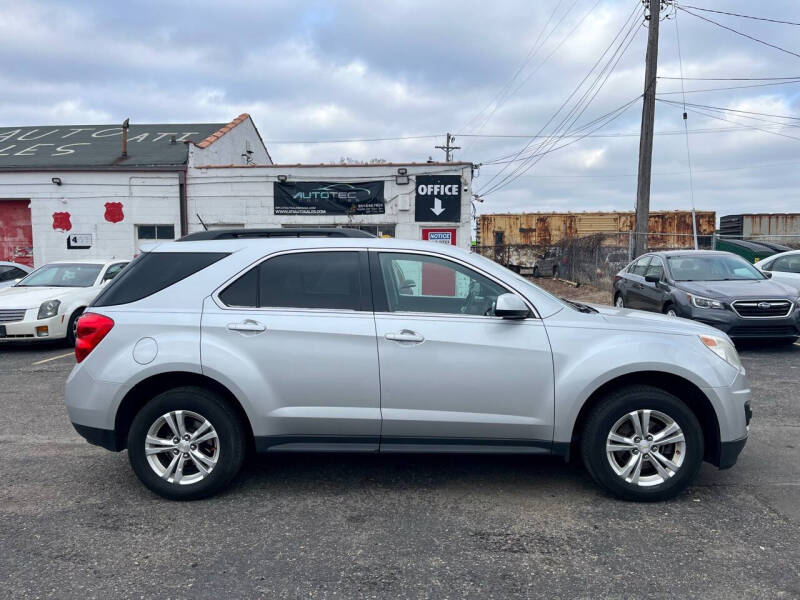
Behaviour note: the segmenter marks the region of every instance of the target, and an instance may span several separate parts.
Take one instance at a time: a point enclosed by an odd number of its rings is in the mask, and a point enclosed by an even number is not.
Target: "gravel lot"
[[[747,347],[741,350],[754,390],[752,436],[735,468],[722,472],[704,464],[698,483],[675,501],[650,506],[620,502],[600,493],[580,466],[550,459],[522,457],[297,455],[271,456],[252,459],[232,489],[220,497],[196,503],[170,503],[152,495],[136,481],[124,453],[114,454],[87,444],[71,429],[62,400],[63,384],[75,360],[62,347],[0,348],[1,457],[0,462],[0,597],[114,598],[131,597],[208,598],[233,597],[385,597],[502,598],[513,596],[559,598],[594,597],[800,597],[800,404],[800,348]]]

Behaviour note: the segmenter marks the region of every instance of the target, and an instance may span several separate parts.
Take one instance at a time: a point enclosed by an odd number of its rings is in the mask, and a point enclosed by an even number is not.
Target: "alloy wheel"
[[[627,413],[613,425],[607,437],[606,446],[607,459],[614,472],[627,483],[642,487],[648,487],[660,485],[675,475],[684,463],[686,452],[685,436],[680,426],[669,416],[659,411],[644,409]]]
[[[147,433],[145,443],[145,452],[148,464],[161,479],[177,485],[190,485],[203,480],[211,473],[219,461],[220,447],[218,435],[211,422],[196,412],[181,410],[175,410],[162,415],[152,424]]]
[[[620,295],[616,297],[615,303],[615,307],[620,308],[624,308],[624,302],[623,297]]]

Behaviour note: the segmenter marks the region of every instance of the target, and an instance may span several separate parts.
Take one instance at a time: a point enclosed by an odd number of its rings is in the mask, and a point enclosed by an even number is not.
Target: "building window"
[[[504,244],[504,232],[500,231],[495,231],[494,234],[494,245],[498,246]]]
[[[136,225],[137,235],[137,239],[141,241],[171,240],[175,240],[175,228],[173,224],[167,225]]]

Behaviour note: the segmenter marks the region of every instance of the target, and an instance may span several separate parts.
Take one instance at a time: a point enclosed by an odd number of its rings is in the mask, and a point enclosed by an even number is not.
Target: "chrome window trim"
[[[501,286],[509,293],[513,293],[522,298],[532,315],[520,320],[526,321],[530,319],[540,320],[541,317],[535,307],[525,295],[517,289],[480,268],[470,263],[451,256],[429,251],[379,248],[369,248],[369,252],[392,254],[414,254],[427,256],[457,263],[464,267],[477,272]],[[398,311],[396,312],[375,312],[376,315],[420,315],[445,316],[459,318],[472,318],[508,321],[502,317],[482,315],[467,315],[451,313],[440,313],[428,312],[422,313]]]
[[[736,314],[738,316],[743,319],[782,319],[790,316],[795,307],[793,302],[788,299],[749,299],[745,300],[736,300],[731,303],[731,308]],[[736,307],[737,304],[742,303],[748,303],[757,304],[761,302],[778,303],[787,303],[789,307],[786,313],[782,315],[752,316],[745,316],[739,313]]]
[[[211,297],[215,304],[222,310],[236,311],[268,312],[278,312],[282,313],[289,312],[320,314],[331,314],[335,313],[347,315],[371,315],[373,311],[365,311],[353,309],[328,309],[293,307],[251,307],[226,305],[218,296],[221,292],[239,278],[252,269],[271,259],[282,255],[315,252],[366,252],[368,248],[360,247],[343,247],[339,248],[324,247],[320,248],[307,248],[283,250],[268,254],[258,259],[242,269],[219,286],[212,292]]]

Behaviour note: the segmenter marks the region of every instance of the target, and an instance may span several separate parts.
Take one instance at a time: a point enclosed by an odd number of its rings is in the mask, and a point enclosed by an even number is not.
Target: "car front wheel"
[[[622,295],[618,294],[615,299],[614,305],[618,308],[625,308],[624,300]]]
[[[619,498],[641,501],[657,501],[669,499],[684,491],[696,476],[702,462],[704,446],[702,428],[690,408],[675,396],[655,387],[638,385],[624,388],[610,394],[594,408],[586,422],[581,443],[583,459],[588,471],[599,485]]]
[[[192,500],[211,496],[227,486],[240,470],[245,454],[245,441],[243,428],[237,414],[220,396],[208,390],[197,387],[181,387],[164,392],[147,403],[134,419],[128,437],[128,450],[130,462],[137,476],[146,487],[165,498],[176,500]]]

